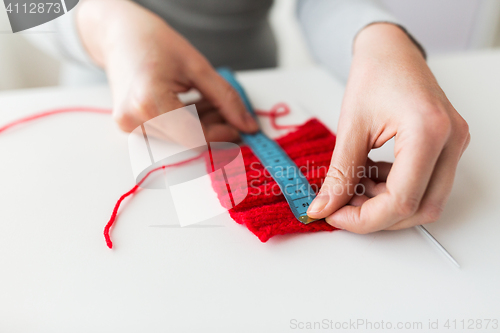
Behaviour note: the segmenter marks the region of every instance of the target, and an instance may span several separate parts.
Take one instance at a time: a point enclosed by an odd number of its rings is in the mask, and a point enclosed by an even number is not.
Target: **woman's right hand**
[[[114,104],[113,113],[114,118],[122,130],[129,132],[150,119],[184,106],[178,98],[178,94],[194,88],[201,93],[203,100],[198,106],[199,113],[206,139],[210,141],[234,141],[239,138],[238,131],[250,133],[257,130],[258,126],[252,116],[248,113],[236,91],[217,73],[205,57],[200,53],[185,39],[160,18],[146,9],[130,1],[116,0],[85,0],[80,4],[77,14],[77,26],[84,45],[92,58],[97,64],[105,69],[112,91]],[[170,129],[163,129],[175,141],[179,141],[177,135],[184,135],[190,124],[171,124]]]

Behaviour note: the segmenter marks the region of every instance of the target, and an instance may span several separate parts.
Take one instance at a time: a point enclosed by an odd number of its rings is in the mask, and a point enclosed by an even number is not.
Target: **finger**
[[[417,211],[428,184],[441,151],[448,136],[448,132],[439,132],[431,131],[426,135],[413,135],[409,136],[401,135],[396,138],[396,159],[387,178],[386,191],[365,202],[361,207],[343,207],[328,217],[326,221],[347,230],[358,233],[366,233],[386,229],[398,222],[411,216]]]
[[[390,230],[397,230],[434,222],[439,219],[451,193],[458,163],[463,151],[463,145],[456,144],[451,147],[445,148],[439,158],[427,189],[418,210],[414,215],[395,224],[387,229]]]
[[[386,191],[386,184],[385,182],[377,183],[370,179],[365,177],[360,180],[360,184],[358,185],[358,189],[362,184],[362,193],[366,195],[367,197],[371,198],[376,196]]]
[[[211,112],[215,110],[217,110],[210,101],[207,100],[203,98],[199,101],[195,103],[197,111],[200,116],[204,114],[204,113]]]
[[[360,206],[368,200],[369,200],[369,197],[365,195],[354,195],[351,199],[348,204],[352,206],[358,207]]]
[[[384,182],[386,181],[392,167],[392,163],[386,162],[380,161],[382,162],[374,162],[373,160],[369,159],[368,158],[366,165],[366,175],[364,176],[379,182]]]
[[[113,117],[115,121],[118,125],[121,130],[125,132],[132,132],[132,131],[143,123],[142,121],[138,119],[132,114],[131,113],[121,109],[116,109],[116,107],[113,111]]]
[[[124,99],[114,107],[113,116],[121,129],[127,132],[131,132],[148,120],[157,116],[161,113],[155,99],[159,99],[159,94],[163,95],[165,90],[157,92],[155,90],[149,91],[148,88],[152,83],[150,78],[140,75],[137,78],[133,85],[129,87]],[[159,87],[159,85],[154,85]]]
[[[307,212],[308,215],[313,218],[323,218],[331,214],[349,202],[354,193],[354,188],[359,182],[359,176],[358,171],[365,166],[367,157],[369,150],[367,133],[369,132],[360,126],[347,125],[339,128],[336,145],[332,156],[331,163],[324,182],[318,195],[311,204]]]
[[[206,138],[208,142],[238,142],[240,138],[239,133],[235,128],[227,124],[217,123],[208,124],[203,126],[204,133]]]
[[[465,143],[462,148],[461,153],[461,157],[465,151],[468,147],[470,143],[471,139],[471,137],[470,133],[467,133],[467,135]]]
[[[176,142],[186,147],[197,147],[205,144],[205,138],[201,123],[198,117],[192,114],[189,109],[179,99],[177,94],[168,85],[160,84],[157,82],[148,82],[148,84],[141,84],[143,91],[138,90],[135,103],[131,103],[135,114],[144,122],[144,126],[148,135],[152,135],[160,139],[169,140]]]
[[[207,112],[201,115],[200,117],[200,121],[205,125],[218,123],[220,124],[225,123],[225,119],[220,115],[220,113],[214,110],[213,111]]]
[[[208,63],[203,70],[198,70],[192,79],[194,85],[202,94],[209,101],[219,110],[228,123],[234,126],[239,130],[247,133],[251,133],[258,130],[258,126],[255,120],[245,107],[240,97],[227,81],[222,78]]]

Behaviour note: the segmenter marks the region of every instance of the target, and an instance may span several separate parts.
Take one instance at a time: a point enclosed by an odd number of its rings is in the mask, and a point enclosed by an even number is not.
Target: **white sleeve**
[[[78,5],[66,14],[44,24],[30,29],[23,35],[27,39],[45,52],[62,60],[68,60],[89,70],[102,73],[102,69],[91,59],[84,46],[79,35],[76,24],[76,12],[78,9]]]
[[[389,22],[401,26],[397,19],[372,0],[299,0],[297,10],[298,19],[303,30],[312,54],[316,60],[326,66],[345,81],[348,77],[352,56],[353,42],[358,32],[368,25],[377,22]]]

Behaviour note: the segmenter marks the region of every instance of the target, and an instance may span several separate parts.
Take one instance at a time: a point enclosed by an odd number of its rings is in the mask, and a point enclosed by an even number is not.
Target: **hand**
[[[370,25],[360,32],[355,41],[353,61],[344,97],[338,128],[337,141],[327,176],[319,194],[308,209],[308,215],[314,218],[325,218],[331,225],[357,233],[366,233],[382,230],[395,230],[436,221],[442,212],[451,191],[457,165],[470,140],[468,125],[450,103],[434,78],[420,51],[404,32],[395,25],[383,23]],[[370,150],[381,146],[395,136],[395,163],[374,162],[366,157]]]
[[[236,91],[216,72],[205,58],[186,40],[156,15],[131,1],[113,0],[85,0],[81,5],[77,14],[77,24],[83,42],[92,58],[106,70],[113,95],[114,103],[113,116],[122,130],[129,132],[150,119],[184,106],[178,98],[178,94],[194,88],[200,92],[204,99],[198,104],[200,117],[207,141],[234,141],[239,138],[238,131],[253,132],[257,130],[258,126],[252,117],[246,110]],[[175,141],[182,142],[184,136],[189,135],[189,129],[196,127],[197,120],[193,117],[180,119],[176,124],[164,124],[157,130]]]

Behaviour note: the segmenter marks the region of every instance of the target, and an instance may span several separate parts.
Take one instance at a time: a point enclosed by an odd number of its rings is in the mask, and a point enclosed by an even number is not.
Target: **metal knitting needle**
[[[439,242],[426,228],[421,225],[417,225],[416,227],[424,233],[436,246],[449,260],[459,268],[461,268],[459,264],[453,257]]]

